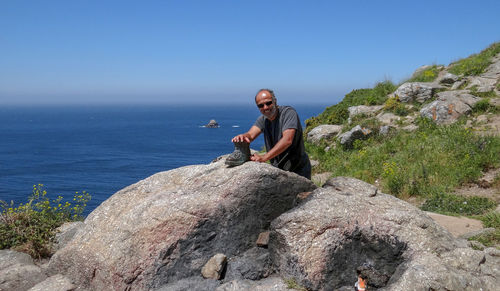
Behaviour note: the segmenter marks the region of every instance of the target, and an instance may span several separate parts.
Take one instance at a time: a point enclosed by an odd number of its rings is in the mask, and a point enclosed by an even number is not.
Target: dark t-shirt
[[[271,164],[281,169],[295,172],[300,168],[308,164],[308,157],[305,151],[303,139],[302,127],[297,113],[294,108],[287,106],[278,106],[278,116],[272,121],[261,115],[256,121],[254,125],[258,127],[264,134],[265,143],[267,151],[270,151],[282,137],[283,130],[291,129],[295,129],[295,135],[292,144],[281,154],[270,160]]]

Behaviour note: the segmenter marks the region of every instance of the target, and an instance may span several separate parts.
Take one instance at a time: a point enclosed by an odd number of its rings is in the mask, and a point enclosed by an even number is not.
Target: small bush
[[[73,204],[69,202],[63,202],[61,195],[51,201],[48,198],[42,184],[33,185],[33,195],[29,197],[29,202],[25,204],[21,204],[17,207],[0,200],[0,206],[2,210],[0,214],[0,249],[11,248],[28,253],[35,258],[48,257],[51,253],[51,244],[55,234],[55,229],[65,222],[80,220],[82,219],[82,214],[91,196],[85,192],[75,194],[73,200]]]
[[[494,228],[500,229],[500,213],[496,212],[492,211],[494,212],[490,212],[480,217],[480,219],[483,223],[483,226],[489,228],[491,227]]]
[[[500,53],[500,42],[498,42],[493,44],[489,47],[482,51],[478,54],[474,54],[467,58],[462,59],[456,62],[452,63],[451,67],[448,71],[456,75],[475,76],[483,73],[486,69],[491,63],[491,58]]]
[[[470,238],[469,240],[474,240],[479,242],[485,246],[488,247],[497,247],[497,249],[500,249],[499,245],[500,243],[500,229],[496,229],[495,231],[491,233],[483,234],[476,236]]]
[[[407,82],[433,82],[437,77],[439,73],[438,65],[434,65],[426,69],[421,72],[416,76],[408,80]]]
[[[404,116],[408,115],[409,112],[405,105],[400,102],[399,98],[400,97],[396,95],[395,97],[391,97],[386,100],[384,104],[384,109],[387,111],[393,112],[397,115],[400,116]]]
[[[422,210],[429,211],[446,214],[457,215],[478,215],[482,214],[495,207],[496,203],[484,197],[464,197],[451,194],[439,193],[435,195],[426,200],[426,202],[422,206]]]
[[[493,108],[489,102],[489,99],[482,99],[476,103],[473,107],[473,112],[476,113],[484,113],[490,110],[490,108]]]

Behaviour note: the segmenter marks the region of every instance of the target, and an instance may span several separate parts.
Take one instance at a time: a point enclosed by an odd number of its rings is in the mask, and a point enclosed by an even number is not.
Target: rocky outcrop
[[[27,290],[34,286],[38,283],[46,279],[47,277],[39,267],[35,265],[32,258],[27,254],[11,250],[0,250],[0,290],[7,291],[22,291]]]
[[[368,106],[362,105],[358,105],[360,106],[353,106],[348,108],[349,116],[349,118],[352,118],[358,115],[372,115],[378,112],[383,109],[383,105]]]
[[[259,233],[266,230],[273,219],[293,206],[298,193],[312,190],[317,187],[310,181],[293,173],[283,171],[266,164],[249,162],[237,167],[228,168],[220,161],[211,164],[190,166],[159,173],[117,192],[102,204],[87,217],[82,228],[69,243],[52,257],[48,268],[51,273],[62,273],[74,281],[79,287],[97,290],[154,289],[193,276],[199,279],[202,266],[215,254],[223,253],[230,258],[253,246]],[[196,284],[187,279],[186,284]]]
[[[468,93],[468,91],[462,90],[456,91],[446,91],[438,93],[438,99],[423,107],[420,111],[422,117],[430,118],[437,123],[442,124],[447,124],[455,122],[460,117],[471,112],[473,107],[480,99]]]
[[[218,128],[219,126],[219,125],[217,121],[212,119],[213,120],[208,121],[210,122],[203,127],[212,128]]]
[[[271,257],[282,277],[296,279],[299,284],[313,290],[334,290],[352,287],[357,278],[356,269],[362,267],[369,270],[368,286],[372,288],[383,288],[387,290],[468,290],[495,290],[500,282],[500,258],[485,252],[469,249],[466,241],[456,239],[424,213],[411,205],[392,196],[381,193],[374,186],[352,178],[339,177],[330,179],[321,189],[315,190],[301,205],[281,215],[272,223],[270,241]]]
[[[376,116],[377,120],[379,120],[382,124],[387,125],[394,125],[394,123],[402,119],[401,118],[401,117],[389,112],[382,112]]]
[[[438,77],[435,82],[447,86],[451,86],[460,79],[459,78],[459,77],[446,71],[442,71],[440,75]]]
[[[470,89],[474,87],[476,88],[477,92],[488,92],[496,90],[496,86],[500,81],[500,54],[492,59],[492,64],[486,69],[484,73],[478,76],[472,76],[467,78],[467,84],[468,84],[466,88]]]
[[[307,135],[307,139],[308,141],[313,143],[318,144],[323,140],[329,140],[337,136],[342,130],[342,126],[340,125],[330,125],[324,124],[316,127],[310,131]]]
[[[339,135],[340,143],[346,147],[352,147],[353,144],[355,140],[363,139],[367,137],[371,134],[371,130],[367,128],[363,128],[359,125],[358,125],[353,128],[347,132],[343,133],[344,134]]]
[[[55,241],[53,249],[54,249],[54,252],[62,248],[74,237],[77,232],[83,228],[84,224],[80,221],[75,221],[77,222],[67,222],[62,225],[56,229]]]
[[[432,98],[433,98],[436,89],[444,88],[443,87],[434,83],[412,82],[408,82],[401,85],[391,96],[397,96],[401,102],[405,103],[416,102],[422,103]]]

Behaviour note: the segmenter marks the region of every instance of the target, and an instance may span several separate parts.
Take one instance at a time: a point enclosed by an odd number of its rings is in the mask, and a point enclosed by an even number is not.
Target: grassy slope
[[[452,125],[444,126],[437,126],[429,120],[417,118],[419,129],[414,132],[399,131],[383,138],[376,135],[367,140],[355,142],[353,149],[346,149],[337,144],[324,143],[318,146],[306,142],[306,148],[312,159],[320,161],[320,165],[313,172],[332,172],[333,176],[351,176],[380,186],[382,191],[404,199],[415,197],[423,201],[422,209],[448,214],[473,216],[483,220],[485,224],[497,228],[497,232],[487,239],[486,243],[499,244],[499,214],[491,212],[497,203],[485,198],[475,197],[470,198],[458,197],[452,194],[454,189],[466,183],[476,182],[484,170],[500,167],[500,137],[490,136],[483,137],[464,127],[465,118]],[[350,124],[347,123],[349,106],[385,104],[386,111],[391,111],[403,116],[410,112],[398,100],[386,97],[398,87],[387,81],[377,84],[374,88],[353,90],[338,104],[326,108],[324,112],[306,121],[306,133],[319,124],[344,124],[347,130],[357,124],[376,127],[378,123],[374,119],[358,118]],[[500,52],[500,43],[495,43],[480,53],[451,64],[449,70],[456,74],[475,75],[482,73],[491,62],[491,58]],[[431,66],[409,81],[433,81],[439,72],[439,66]],[[477,105],[474,111],[475,115],[487,113],[498,114],[500,109],[490,106],[485,99]],[[493,92],[483,97],[498,98]],[[327,145],[332,149],[327,152],[324,150]]]

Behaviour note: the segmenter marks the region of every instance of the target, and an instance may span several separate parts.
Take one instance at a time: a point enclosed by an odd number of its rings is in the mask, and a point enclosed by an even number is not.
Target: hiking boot
[[[250,152],[249,143],[243,142],[234,142],[235,148],[234,152],[229,155],[225,160],[225,164],[231,166],[238,166],[250,160]]]

